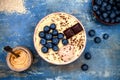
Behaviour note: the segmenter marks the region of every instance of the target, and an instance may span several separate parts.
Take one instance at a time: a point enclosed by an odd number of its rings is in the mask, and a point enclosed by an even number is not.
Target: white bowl
[[[86,33],[84,28],[80,21],[78,19],[71,15],[63,12],[55,12],[57,13],[53,13],[48,15],[41,20],[40,21],[37,25],[34,32],[34,35],[33,40],[34,38],[34,44],[35,48],[40,56],[46,61],[53,64],[58,65],[63,65],[68,64],[74,61],[79,58],[82,53],[83,52],[86,45]],[[48,53],[43,53],[41,50],[42,45],[40,44],[40,40],[41,38],[39,36],[39,32],[42,31],[43,31],[43,27],[46,26],[51,26],[49,25],[53,23],[55,23],[57,27],[55,27],[59,30],[58,31],[63,33],[64,30],[67,30],[65,29],[71,27],[71,25],[76,25],[74,24],[79,23],[83,29],[83,30],[76,35],[71,38],[75,38],[74,37],[79,39],[75,39],[78,40],[80,42],[81,40],[81,44],[76,47],[75,48],[76,52],[75,50],[75,54],[74,56],[71,60],[66,62],[62,61],[61,60],[57,53],[59,52],[55,52],[51,50],[53,49],[50,49]],[[63,46],[61,42],[60,42],[58,46],[59,46],[60,49],[62,46]],[[71,41],[73,40],[69,39],[68,39],[70,44],[72,44]],[[82,47],[79,51],[78,47],[80,47],[81,47],[82,45]]]

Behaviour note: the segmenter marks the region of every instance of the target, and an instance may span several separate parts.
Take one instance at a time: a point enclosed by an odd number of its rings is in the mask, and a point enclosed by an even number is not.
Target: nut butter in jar
[[[18,55],[20,56],[18,57],[15,56],[9,52],[6,59],[8,65],[11,70],[19,72],[23,71],[27,69],[31,66],[33,60],[32,53],[31,54],[30,50],[29,50],[25,47],[20,46],[13,48],[13,52]]]

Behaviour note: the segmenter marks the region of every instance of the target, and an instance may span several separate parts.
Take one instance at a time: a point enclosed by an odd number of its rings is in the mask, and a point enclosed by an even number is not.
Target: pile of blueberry
[[[93,0],[93,10],[97,17],[101,20],[106,23],[112,24],[116,23],[120,23],[120,0]]]
[[[40,44],[42,44],[43,45],[41,49],[41,50],[43,53],[47,53],[50,48],[54,50],[52,51],[58,51],[59,49],[58,44],[60,40],[62,40],[62,44],[65,45],[69,44],[68,43],[68,40],[64,38],[64,34],[60,33],[59,34],[57,28],[56,30],[56,26],[54,23],[49,26],[45,26],[43,30],[43,32],[42,30],[39,34],[40,39],[41,37]]]
[[[93,36],[97,35],[96,34],[95,30],[92,29],[88,31],[88,35],[91,37],[94,37],[94,41],[94,42],[98,44],[99,43],[101,42],[101,38],[97,36],[96,37]],[[109,34],[105,33],[103,35],[103,39],[106,40],[109,38]]]
[[[100,37],[94,37],[95,35],[96,35],[96,34],[95,30],[92,29],[88,31],[88,34],[89,36],[94,38],[94,42],[98,44],[99,43],[101,42],[101,38]],[[86,60],[90,60],[92,56],[91,55],[89,52],[86,52],[84,56],[84,57]],[[87,64],[82,64],[81,68],[83,71],[87,71],[89,67]],[[106,33],[103,34],[103,39],[107,40],[109,37],[110,36]]]
[[[91,55],[89,52],[86,52],[84,56],[84,57],[86,60],[90,60],[92,56]],[[87,64],[83,64],[81,67],[81,68],[83,71],[87,71],[89,67]]]

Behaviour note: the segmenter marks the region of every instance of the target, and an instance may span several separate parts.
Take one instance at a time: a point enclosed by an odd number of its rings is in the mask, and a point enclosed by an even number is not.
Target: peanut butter
[[[32,58],[30,52],[28,51],[24,48],[16,47],[18,48],[13,49],[14,53],[19,55],[19,57],[15,57],[13,54],[9,53],[7,57],[7,62],[9,67],[13,70],[18,71],[22,71],[28,68],[31,64]]]

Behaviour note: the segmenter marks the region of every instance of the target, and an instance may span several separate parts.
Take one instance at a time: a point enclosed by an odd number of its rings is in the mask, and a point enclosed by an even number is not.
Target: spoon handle
[[[19,55],[14,53],[13,51],[11,52],[9,53],[12,53],[15,57],[19,57]]]
[[[14,53],[11,47],[9,46],[5,46],[4,49],[7,53],[8,52],[12,53],[15,57],[19,57],[19,55]]]

